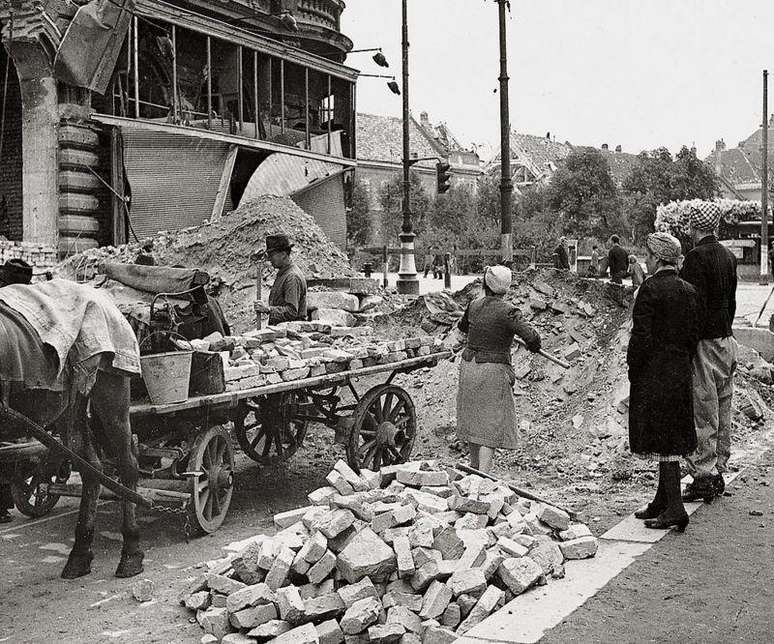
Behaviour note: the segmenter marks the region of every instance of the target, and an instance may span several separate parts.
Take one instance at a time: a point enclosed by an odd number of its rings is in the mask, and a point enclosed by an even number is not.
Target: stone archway
[[[22,135],[22,107],[20,85],[16,67],[4,49],[0,47],[0,235],[15,241],[23,239],[23,188]]]

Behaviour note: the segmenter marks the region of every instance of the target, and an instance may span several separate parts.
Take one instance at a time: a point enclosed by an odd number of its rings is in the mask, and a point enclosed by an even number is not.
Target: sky
[[[758,128],[762,118],[762,69],[774,68],[774,1],[763,0],[512,0],[507,26],[511,126],[515,131],[543,136],[548,132],[559,141],[598,147],[605,143],[632,153],[664,146],[673,151],[695,144],[701,158],[709,154],[720,137],[732,148]],[[413,115],[428,111],[431,122],[445,122],[463,145],[484,144],[499,146],[499,64],[497,4],[492,0],[409,0],[410,104]],[[352,53],[345,63],[363,72],[401,75],[401,0],[349,0],[342,16],[342,31],[353,40],[355,48],[382,47],[391,67],[387,70],[376,66],[367,53]],[[360,78],[356,103],[360,112],[400,116],[401,97],[391,94],[382,79]],[[774,112],[774,90],[768,112]]]

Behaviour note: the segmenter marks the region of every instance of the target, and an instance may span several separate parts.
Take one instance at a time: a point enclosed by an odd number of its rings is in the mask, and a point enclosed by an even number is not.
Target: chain
[[[154,505],[153,510],[159,512],[157,513],[173,516],[184,516],[184,527],[183,527],[185,539],[187,544],[190,542],[191,532],[190,514],[186,506],[176,507],[161,505]]]

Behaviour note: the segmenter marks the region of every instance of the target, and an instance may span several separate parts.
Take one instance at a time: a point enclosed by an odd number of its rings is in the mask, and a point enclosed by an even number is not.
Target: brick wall
[[[9,85],[6,99],[5,130],[3,135],[2,156],[0,160],[0,233],[12,240],[22,240],[22,149],[21,114],[21,100],[18,79],[15,68],[11,67],[8,75]],[[3,48],[0,46],[0,107],[3,99],[3,80],[8,59]]]
[[[311,215],[324,232],[328,238],[342,249],[346,250],[346,239],[347,233],[344,194],[343,175],[325,181],[300,193],[291,196],[294,202],[307,213]]]

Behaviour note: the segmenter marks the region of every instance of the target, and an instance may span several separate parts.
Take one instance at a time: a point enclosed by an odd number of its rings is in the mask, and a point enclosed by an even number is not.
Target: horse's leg
[[[81,471],[82,489],[78,520],[75,532],[75,542],[61,575],[65,579],[73,579],[91,573],[91,562],[93,558],[92,546],[93,542],[100,483],[97,477],[86,471]],[[100,471],[102,471],[102,466],[97,453],[93,434],[89,426],[86,414],[86,400],[78,396],[67,411],[70,416],[67,420],[68,424],[74,422],[79,424],[78,429],[81,433],[82,445],[81,454],[83,458]]]
[[[132,436],[129,415],[130,393],[129,378],[100,370],[90,397],[93,408],[103,428],[105,440],[113,447],[118,461],[120,481],[124,486],[136,491],[138,479],[138,464],[132,446]],[[143,571],[143,552],[139,547],[139,528],[136,520],[135,503],[122,499],[123,521],[122,525],[123,545],[121,558],[115,573],[117,577],[131,577]]]

